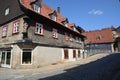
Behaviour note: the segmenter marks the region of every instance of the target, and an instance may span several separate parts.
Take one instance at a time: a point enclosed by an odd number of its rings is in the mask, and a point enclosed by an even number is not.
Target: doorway
[[[68,49],[64,49],[64,59],[68,59],[69,57],[68,53]]]
[[[5,50],[7,51],[2,51],[1,54],[2,54],[1,59],[1,66],[4,67],[9,67],[10,69],[11,63],[11,50]]]

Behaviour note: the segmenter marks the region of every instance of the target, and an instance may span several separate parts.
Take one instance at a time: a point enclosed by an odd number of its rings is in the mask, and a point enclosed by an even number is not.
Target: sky
[[[61,15],[62,15],[67,18],[68,18],[69,22],[71,23],[75,23],[77,27],[78,26],[79,26],[88,31],[95,30],[99,30],[103,28],[107,28],[111,26],[114,26],[115,28],[119,26],[120,26],[120,0],[42,0],[45,4],[56,10],[58,6],[59,8],[60,6],[60,11]]]

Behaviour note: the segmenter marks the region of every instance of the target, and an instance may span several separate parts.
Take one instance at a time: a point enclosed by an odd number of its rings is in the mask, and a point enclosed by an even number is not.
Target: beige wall
[[[43,66],[52,64],[57,63],[61,61],[62,61],[62,49],[60,48],[48,47],[36,46],[38,47],[27,45],[18,45],[20,46],[16,45],[13,45],[13,49],[11,51],[12,56],[11,61],[11,68],[37,68]],[[32,49],[32,64],[24,64],[20,63],[22,62],[22,49],[25,49],[23,48]]]

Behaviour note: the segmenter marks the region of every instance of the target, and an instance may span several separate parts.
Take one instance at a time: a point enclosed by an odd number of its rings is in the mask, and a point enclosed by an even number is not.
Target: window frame
[[[33,52],[31,48],[22,48],[21,55],[21,65],[28,65],[32,65],[33,63]],[[32,63],[28,64],[26,63],[24,64],[23,61],[23,53],[24,51],[22,50],[30,50],[31,52],[31,61],[30,62]],[[30,51],[26,51],[24,52],[28,52]]]
[[[65,33],[65,40],[68,41],[69,41],[69,37],[68,33]]]
[[[35,4],[33,4],[33,10],[38,13],[40,13],[41,9],[39,8],[41,7]]]
[[[20,27],[20,20],[17,20],[13,22],[12,30],[12,34],[16,34],[19,33]],[[18,23],[18,28],[17,26],[18,30],[19,31],[15,31],[15,24]]]
[[[58,39],[58,30],[54,28],[52,30],[52,37],[56,39]]]
[[[71,33],[69,36],[69,39],[72,43],[73,39],[73,35]]]
[[[9,15],[10,11],[10,8],[6,8],[5,11],[5,16]]]
[[[34,32],[35,34],[43,36],[44,34],[44,28],[43,24],[42,24],[38,22],[35,23]],[[38,24],[42,26],[37,27],[37,25]],[[37,28],[38,28],[38,32],[37,29]]]
[[[9,25],[6,25],[2,27],[2,38],[7,36],[8,26]],[[4,28],[6,28],[5,36],[4,34]]]

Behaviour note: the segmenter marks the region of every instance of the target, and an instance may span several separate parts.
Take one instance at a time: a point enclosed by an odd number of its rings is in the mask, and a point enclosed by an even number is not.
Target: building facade
[[[85,48],[87,52],[88,56],[98,53],[107,53],[105,52],[109,53],[107,52],[111,53],[114,52],[118,52],[118,47],[115,47],[115,39],[116,39],[118,35],[116,33],[118,32],[116,32],[114,27],[110,27],[108,28],[104,28],[100,30],[88,31],[87,31],[82,34],[84,35],[88,38],[85,40],[85,46],[86,44]]]
[[[76,29],[75,24],[69,23],[68,19],[64,17],[60,14],[60,10],[59,6],[57,10],[52,9],[48,6],[41,1],[43,0],[16,0],[8,1],[10,0],[5,0],[0,3],[0,11],[1,9],[0,20],[0,57],[1,65],[2,67],[17,68],[38,68],[42,66],[57,63],[63,61],[72,61],[79,60],[83,58],[84,44],[84,40],[85,36],[84,36]]]

